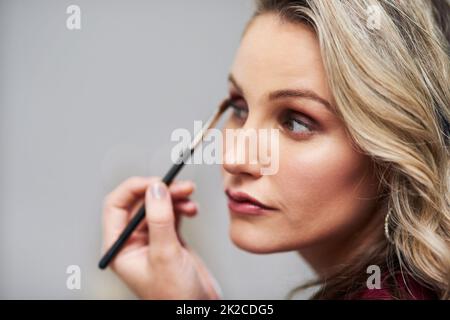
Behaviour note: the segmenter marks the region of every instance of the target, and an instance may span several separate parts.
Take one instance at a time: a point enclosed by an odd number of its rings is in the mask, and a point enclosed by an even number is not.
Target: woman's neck
[[[364,227],[360,228],[339,238],[334,238],[320,244],[298,250],[298,252],[314,270],[318,275],[320,279],[324,279],[330,276],[342,266],[350,264],[353,259],[364,252],[372,245],[379,241],[383,241],[383,226],[385,208],[376,208],[364,223]]]

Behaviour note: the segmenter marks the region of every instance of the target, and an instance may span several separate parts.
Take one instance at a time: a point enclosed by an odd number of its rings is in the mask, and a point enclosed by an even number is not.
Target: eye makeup
[[[287,109],[282,111],[279,118],[279,122],[289,133],[295,136],[306,135],[311,135],[314,130],[315,130],[315,126],[313,122],[307,117],[298,112],[291,109]]]
[[[278,127],[291,137],[295,139],[311,136],[319,127],[316,121],[307,115],[291,107],[285,106],[284,104],[276,103],[273,108],[274,112],[274,121],[276,121]],[[228,101],[229,106],[232,111],[231,119],[236,123],[242,125],[244,124],[249,114],[249,110],[243,98],[234,94],[230,94]]]

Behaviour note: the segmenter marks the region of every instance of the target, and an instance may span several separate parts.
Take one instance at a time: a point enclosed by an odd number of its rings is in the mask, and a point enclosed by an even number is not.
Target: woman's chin
[[[274,238],[269,236],[271,232],[268,232],[246,222],[240,221],[232,221],[230,225],[229,234],[230,238],[234,245],[241,249],[251,253],[262,254],[272,253],[284,251],[290,250],[282,245],[277,243]]]

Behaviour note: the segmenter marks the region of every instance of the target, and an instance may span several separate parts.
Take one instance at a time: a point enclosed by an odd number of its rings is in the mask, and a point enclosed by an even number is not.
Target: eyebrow
[[[308,89],[283,89],[279,90],[269,93],[269,101],[285,98],[304,98],[308,99],[313,100],[320,103],[326,107],[329,111],[334,113],[334,109],[330,103],[325,99],[321,97],[313,91]],[[228,81],[232,83],[241,94],[243,94],[243,91],[241,87],[237,82],[233,75],[229,73]]]

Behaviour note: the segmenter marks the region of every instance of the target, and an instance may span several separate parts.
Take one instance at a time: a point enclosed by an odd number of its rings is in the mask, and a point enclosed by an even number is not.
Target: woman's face
[[[369,157],[358,152],[347,135],[343,124],[333,112],[333,98],[328,86],[317,39],[315,33],[305,25],[282,23],[275,14],[265,14],[256,18],[243,37],[230,73],[230,96],[233,102],[233,112],[224,127],[230,129],[279,129],[278,150],[270,150],[271,155],[279,151],[278,171],[270,176],[261,174],[262,163],[227,161],[236,158],[236,151],[249,152],[250,148],[230,148],[225,142],[223,172],[225,189],[244,192],[273,209],[259,211],[255,214],[240,212],[230,209],[231,222],[230,233],[232,241],[241,248],[252,252],[267,253],[316,247],[328,250],[346,243],[364,229],[374,211],[378,185]]]

